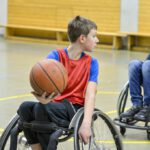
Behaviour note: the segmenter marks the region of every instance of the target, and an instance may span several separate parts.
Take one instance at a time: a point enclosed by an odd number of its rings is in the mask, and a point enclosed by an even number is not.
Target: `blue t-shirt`
[[[96,58],[92,57],[91,66],[90,70],[90,74],[89,81],[92,81],[98,83],[99,66],[98,61]],[[48,54],[47,58],[50,59],[54,59],[58,61],[60,61],[58,51],[57,50],[53,50]],[[68,55],[68,52],[66,47],[65,49],[64,49],[67,55]],[[83,57],[85,53],[83,51],[81,57]]]

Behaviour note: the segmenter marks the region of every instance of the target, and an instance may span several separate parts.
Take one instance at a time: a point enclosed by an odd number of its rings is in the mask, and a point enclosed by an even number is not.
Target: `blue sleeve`
[[[92,81],[98,83],[99,67],[99,64],[97,59],[93,57],[92,58],[92,59],[90,71],[90,76],[89,81]]]
[[[58,61],[60,61],[58,51],[56,50],[52,50],[47,56],[46,58],[49,59],[54,59]]]

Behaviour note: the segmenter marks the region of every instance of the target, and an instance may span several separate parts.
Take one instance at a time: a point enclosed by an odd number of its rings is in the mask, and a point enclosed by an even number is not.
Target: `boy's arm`
[[[97,83],[95,82],[89,82],[87,86],[87,88],[85,96],[84,112],[84,116],[83,121],[79,130],[79,136],[84,143],[87,144],[91,135],[91,124],[93,111],[95,104],[95,99],[97,88]]]

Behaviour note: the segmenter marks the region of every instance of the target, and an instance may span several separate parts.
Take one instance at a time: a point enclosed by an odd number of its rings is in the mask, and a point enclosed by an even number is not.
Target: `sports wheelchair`
[[[124,112],[128,103],[129,87],[129,82],[127,82],[124,86],[119,95],[117,104],[117,108],[118,118],[116,118],[114,119],[114,123],[119,126],[120,126],[120,132],[123,136],[125,134],[126,130],[126,128],[129,128],[142,130],[146,130],[147,134],[147,139],[150,140],[150,125],[149,127],[150,119],[150,114],[149,116],[146,120],[145,122],[136,120],[134,119],[128,119],[122,118],[121,119],[120,114]]]
[[[123,150],[122,142],[119,134],[111,119],[105,114],[101,111],[95,108],[93,113],[92,120],[92,124],[91,128],[92,134],[90,139],[89,144],[85,145],[83,143],[79,138],[78,134],[78,130],[81,124],[83,118],[84,112],[84,108],[80,108],[76,113],[70,123],[69,128],[65,128],[54,126],[53,125],[53,129],[57,129],[58,130],[54,130],[57,132],[53,138],[48,141],[53,142],[59,142],[58,147],[59,150],[68,148],[70,149],[79,150]],[[23,134],[22,129],[19,129],[20,122],[19,121],[19,116],[16,114],[9,123],[8,125],[2,134],[0,138],[0,150],[31,150],[30,144],[29,146],[24,135]],[[34,129],[39,129],[43,130],[44,128],[47,133],[50,129],[51,131],[51,125],[47,124],[45,124],[42,126],[33,122],[31,123],[23,123],[23,127],[26,128]],[[71,143],[72,147],[68,147],[70,143]],[[72,141],[75,143],[73,145],[71,142]]]

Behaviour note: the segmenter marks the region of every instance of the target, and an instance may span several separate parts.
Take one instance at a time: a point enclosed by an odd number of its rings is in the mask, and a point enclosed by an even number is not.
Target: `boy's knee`
[[[18,113],[22,112],[26,112],[29,107],[29,102],[23,102],[19,107],[18,112],[17,110]]]
[[[132,60],[131,62],[130,60],[129,67],[129,71],[133,71],[140,70],[142,67],[142,61],[136,60]]]
[[[28,102],[24,102],[22,103],[17,111],[17,112],[21,119],[26,120],[30,120],[31,117],[32,119],[33,114],[32,116],[32,111],[35,104],[35,102],[31,102],[27,101]]]
[[[143,63],[142,68],[142,72],[145,73],[149,73],[150,71],[150,60],[147,60]]]

